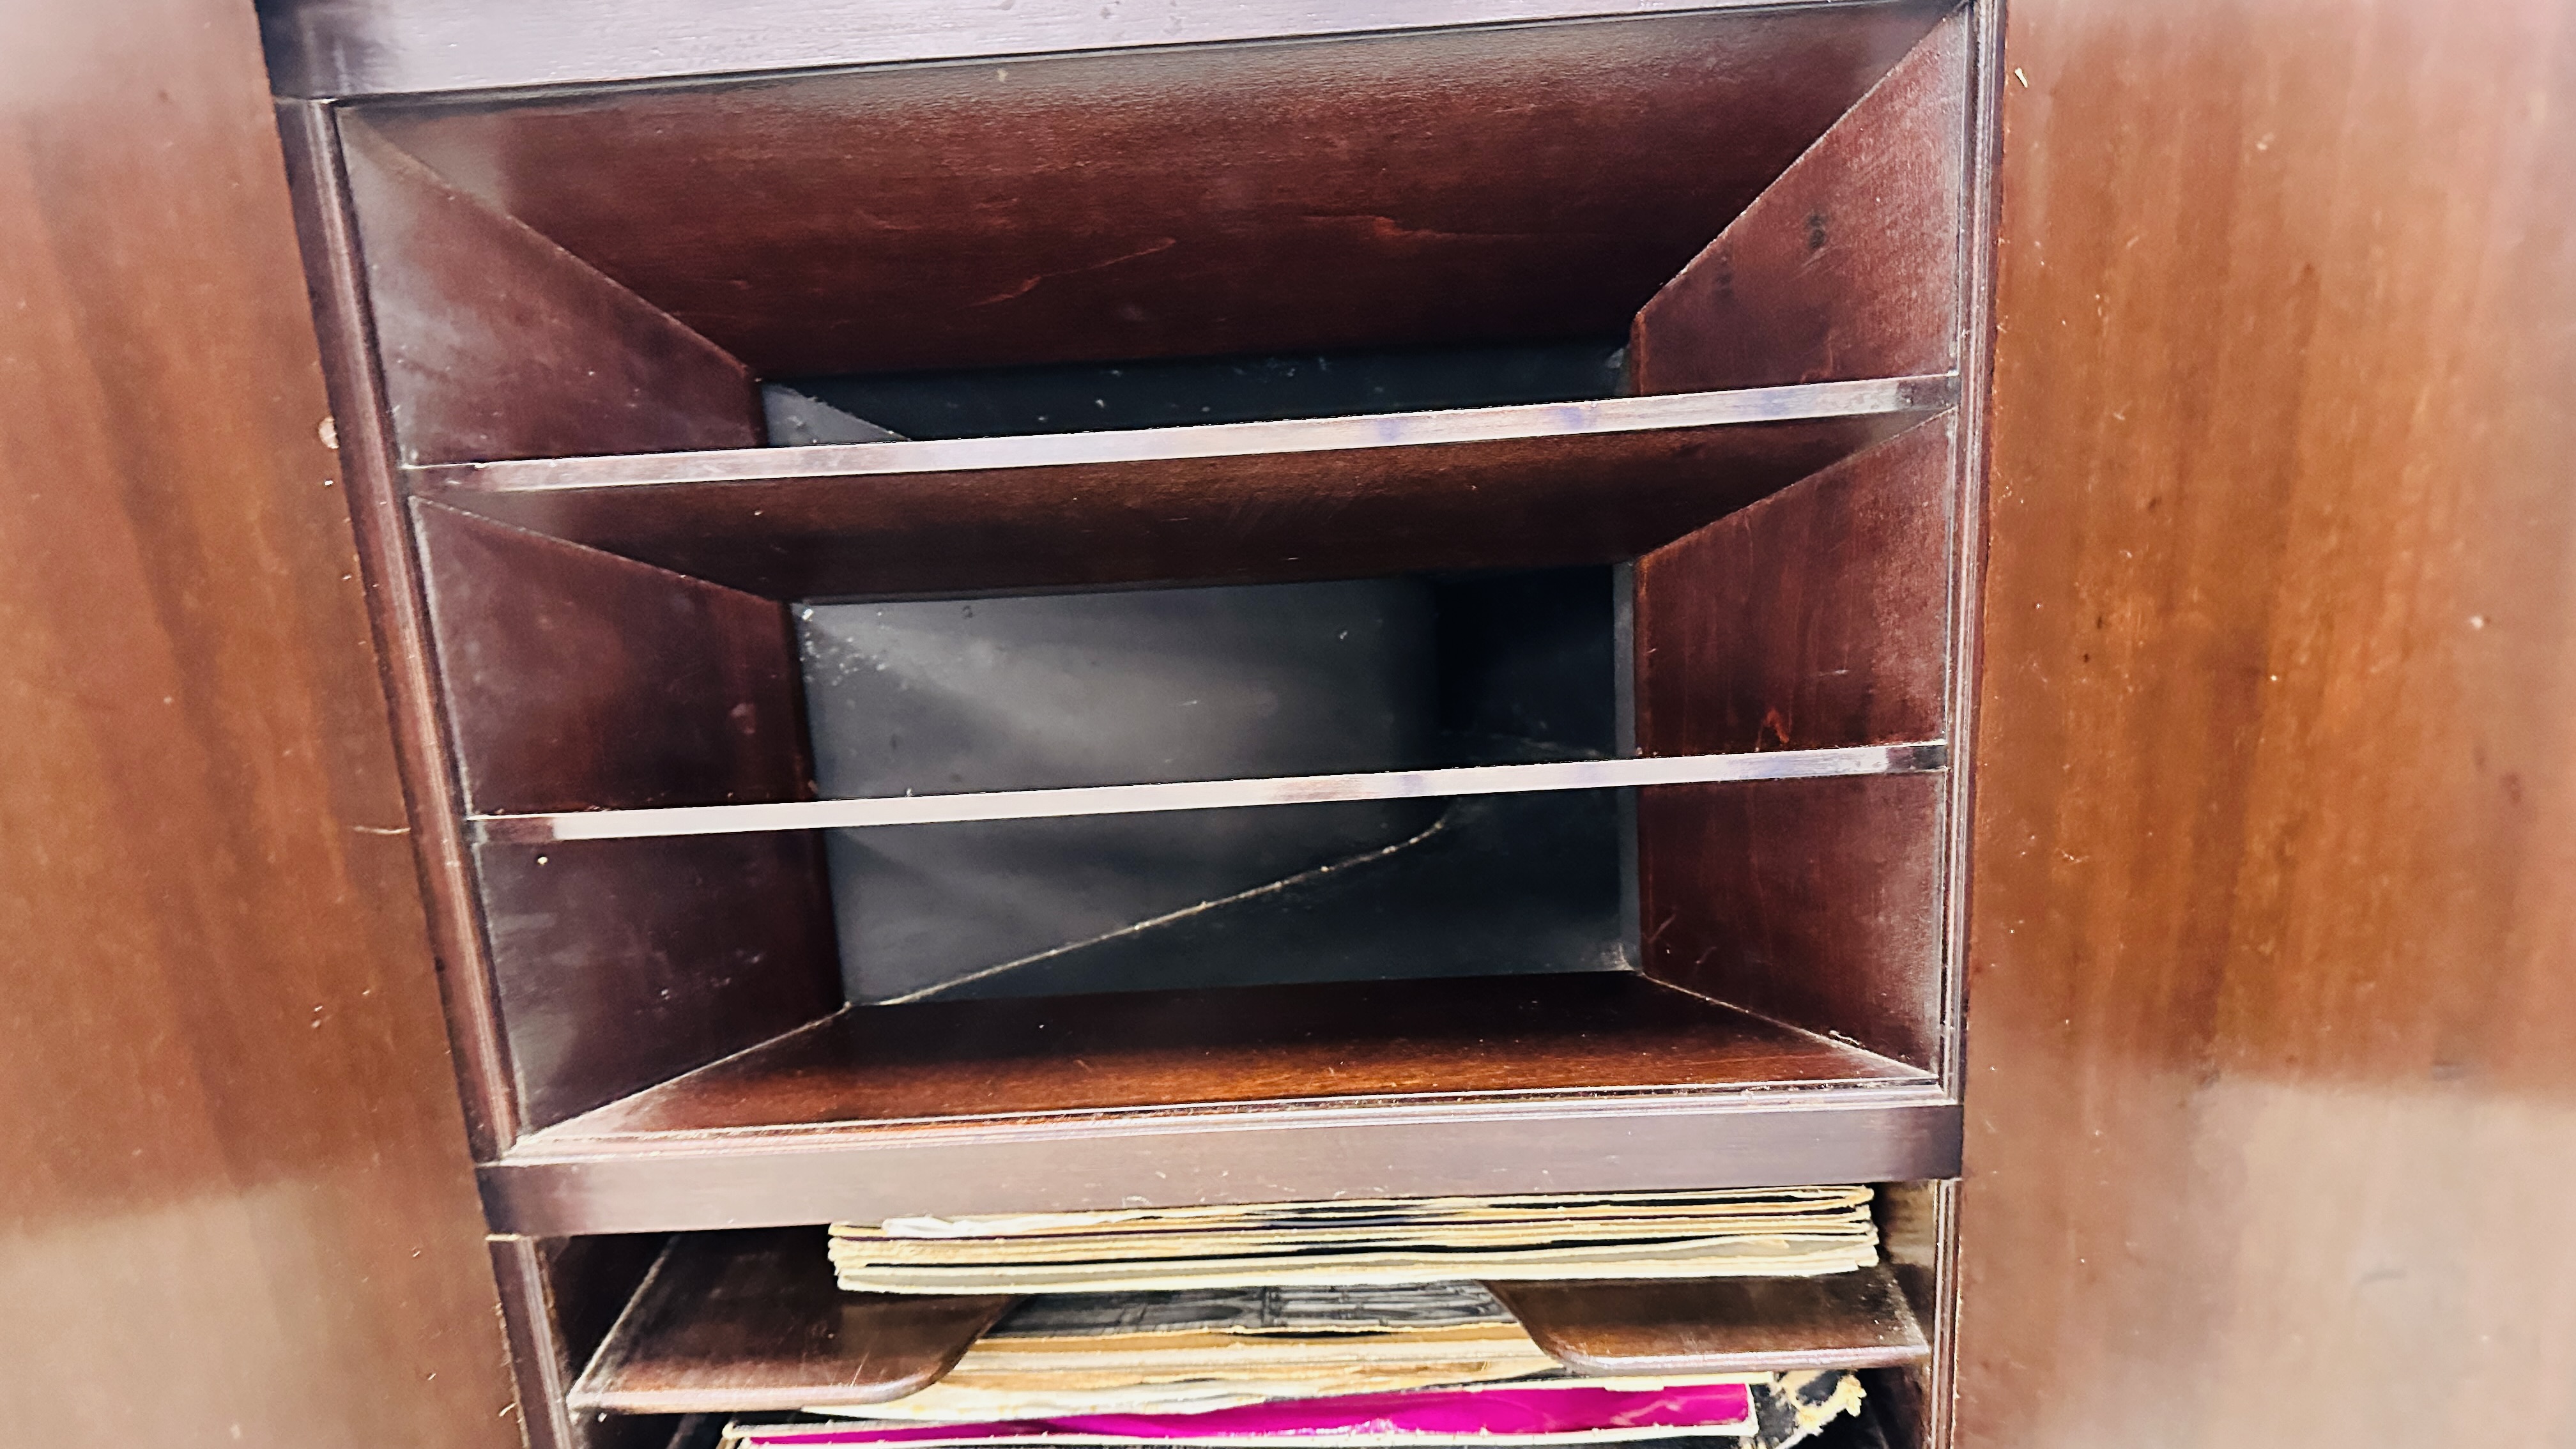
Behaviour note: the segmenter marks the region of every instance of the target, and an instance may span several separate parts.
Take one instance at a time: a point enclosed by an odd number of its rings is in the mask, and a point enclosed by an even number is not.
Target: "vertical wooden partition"
[[[1661,392],[1949,371],[1961,357],[1964,210],[1971,140],[1969,66],[1972,31],[1968,11],[1943,20],[1639,312],[1632,330],[1630,366],[1640,391]]]
[[[793,633],[779,603],[429,505],[416,504],[416,532],[449,731],[467,811],[475,814],[810,798],[813,790]],[[494,982],[524,1120],[538,1128],[796,1027],[840,1004],[820,846],[810,834],[753,835],[530,845],[483,843],[473,847]]]
[[[1638,743],[1649,754],[1715,749],[1827,748],[1943,737],[1946,723],[1954,420],[1945,415],[1646,556],[1638,565],[1635,634]],[[1646,970],[1678,983],[1931,1069],[1943,1061],[1944,989],[1940,857],[1948,791],[1943,777],[1885,777],[1756,790],[1720,785],[1647,789],[1639,799],[1640,913]]]
[[[1956,416],[1943,416],[1644,556],[1636,569],[1636,738],[1643,753],[1829,747],[1947,736],[1962,496],[1970,496]],[[1631,336],[1631,375],[1645,392],[1850,377],[1892,368],[1937,372],[1958,366],[1967,302],[1970,17],[1946,18],[1639,313]],[[1721,785],[1643,791],[1638,808],[1641,937],[1650,973],[1930,1069],[1948,1065],[1944,846],[1954,791],[1947,780],[1816,781],[1759,793]]]

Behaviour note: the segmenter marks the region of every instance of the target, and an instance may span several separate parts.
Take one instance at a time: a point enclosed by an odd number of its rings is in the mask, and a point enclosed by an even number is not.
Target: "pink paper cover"
[[[1326,1444],[1343,1440],[1420,1438],[1428,1443],[1468,1439],[1505,1445],[1516,1439],[1653,1428],[1676,1430],[1751,1427],[1750,1390],[1741,1382],[1638,1390],[1567,1388],[1532,1390],[1449,1388],[1270,1402],[1188,1414],[1103,1415],[967,1424],[868,1426],[781,1425],[752,1431],[748,1442],[766,1446],[900,1445],[917,1441],[1041,1440],[1056,1437],[1114,1438],[1141,1441],[1309,1440]]]

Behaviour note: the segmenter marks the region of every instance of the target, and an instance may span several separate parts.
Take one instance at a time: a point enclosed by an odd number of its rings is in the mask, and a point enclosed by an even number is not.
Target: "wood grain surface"
[[[432,639],[464,806],[472,813],[620,809],[810,799],[814,789],[804,715],[798,646],[781,604],[425,503],[414,505],[415,531],[431,613]]]
[[[1969,126],[1969,16],[1964,9],[1946,19],[1639,312],[1631,332],[1630,367],[1640,391],[1670,392],[1951,370],[1959,354],[1961,243],[1968,230],[1963,206]]]
[[[1471,30],[858,71],[525,99],[367,103],[367,120],[451,181],[529,225],[729,350],[765,376],[1620,334],[1638,308],[1916,41],[1939,9],[1912,4],[1797,7],[1540,28]],[[987,12],[990,44],[1013,29],[1010,17]]]
[[[769,834],[474,847],[473,864],[485,913],[491,973],[523,1120],[533,1130],[817,1020],[840,1007],[842,992],[821,841],[812,834]]]
[[[408,464],[760,445],[766,437],[756,387],[742,365],[717,347],[529,229],[455,188],[358,121],[338,126],[386,400],[400,457]]]
[[[1961,1446],[2336,1446],[2383,1440],[2400,1424],[2447,1443],[2576,1443],[2576,1239],[2565,1228],[2576,1175],[2576,577],[2576,165],[2576,14],[2546,0],[2490,0],[2433,8],[2390,0],[2183,0],[2147,8],[2016,0],[2010,14],[1987,652],[1977,809],[1957,1426]]]
[[[519,1442],[495,1305],[346,502],[321,434],[326,408],[252,13],[242,4],[155,0],[115,7],[32,0],[0,8],[0,631],[0,1018],[0,1438],[63,1449],[182,1443],[296,1449],[499,1449]]]
[[[1646,754],[1826,748],[1943,738],[1946,726],[1955,419],[1942,418],[1848,459],[1637,560],[1634,621],[1638,747]]]
[[[278,93],[302,97],[416,94],[686,75],[728,75],[825,65],[869,64],[968,55],[993,57],[1196,44],[1276,36],[1320,36],[1375,29],[1414,30],[1600,15],[1600,0],[1412,0],[1398,7],[1379,0],[1171,0],[1142,10],[1100,5],[1097,0],[1015,0],[1007,6],[959,6],[948,0],[883,0],[857,7],[823,0],[737,0],[714,14],[696,0],[277,0],[259,7]],[[1762,7],[1774,0],[1620,0],[1619,13]],[[1885,0],[1828,0],[1845,6]]]
[[[1018,1300],[1013,1297],[844,1293],[838,1288],[827,1251],[827,1233],[817,1226],[677,1236],[566,1398],[573,1409],[630,1413],[790,1411],[810,1407],[875,1403],[902,1397],[938,1381]]]
[[[1896,1063],[1620,972],[990,1000],[853,1009],[807,1030],[567,1124],[558,1137],[610,1137],[767,1125],[880,1123],[1318,1099],[1905,1080],[1919,1075]]]
[[[1641,935],[1646,973],[1692,991],[1931,1070],[1940,1072],[1948,1058],[1939,858],[1950,780],[1946,774],[1919,774],[1651,787],[1638,792],[1637,812]]]
[[[1542,1349],[1578,1372],[1593,1375],[1717,1374],[1884,1367],[1922,1361],[1930,1349],[1903,1292],[1885,1267],[1817,1276],[1582,1283],[1493,1282],[1484,1285],[1511,1311]]]

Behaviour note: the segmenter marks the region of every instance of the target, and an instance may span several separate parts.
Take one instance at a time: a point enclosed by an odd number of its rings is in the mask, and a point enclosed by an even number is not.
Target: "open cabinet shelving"
[[[972,46],[888,63],[281,101],[347,470],[440,934],[448,1011],[534,1436],[569,1446],[669,1431],[573,1380],[670,1236],[796,1230],[837,1218],[1356,1196],[1878,1183],[1893,1275],[1932,1346],[1882,1393],[1909,1443],[1936,1443],[1948,1189],[1959,1155],[1956,929],[1975,617],[1991,17],[1981,4],[1832,0],[1496,24],[1001,55]]]

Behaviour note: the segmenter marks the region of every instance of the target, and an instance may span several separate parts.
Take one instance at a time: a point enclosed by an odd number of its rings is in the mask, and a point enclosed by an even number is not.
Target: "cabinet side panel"
[[[2006,136],[1968,1039],[1968,1172],[1962,1188],[1957,1442],[1966,1449],[2151,1443],[2176,1449],[2380,1443],[2409,1432],[2439,1443],[2576,1444],[2576,1051],[2576,488],[2576,165],[2576,15],[2553,1],[2179,0],[2149,8],[2012,0],[2003,92]]]
[[[519,1442],[486,1256],[344,486],[321,435],[326,404],[251,8],[234,0],[17,0],[0,17],[0,580],[0,1165],[0,1439],[61,1449],[248,1444],[270,1449],[504,1449]]]
[[[1943,21],[1641,310],[1632,329],[1630,366],[1639,391],[1658,393],[1944,372],[1958,365],[1959,273],[1969,108],[1968,17],[1964,10]]]
[[[402,462],[409,464],[753,446],[766,438],[756,388],[743,366],[713,344],[519,223],[453,187],[361,122],[347,119],[339,130],[368,286],[385,391]]]

